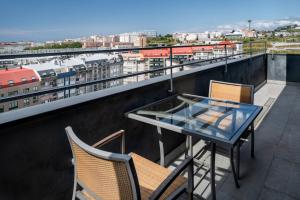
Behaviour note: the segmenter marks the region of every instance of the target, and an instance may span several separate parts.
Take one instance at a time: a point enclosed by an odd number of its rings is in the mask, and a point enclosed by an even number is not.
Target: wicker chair
[[[66,127],[66,131],[71,147],[74,159],[74,179],[73,200],[76,198],[83,199],[122,199],[126,200],[141,199],[172,199],[180,196],[183,192],[187,192],[189,199],[192,199],[193,193],[193,158],[186,158],[173,172],[165,168],[134,153],[124,154],[125,150],[125,134],[123,130],[117,132],[103,139],[92,146],[90,146],[81,141],[74,133],[71,127]],[[119,137],[122,137],[121,144],[121,150],[122,154],[118,153],[113,153],[96,149]],[[187,169],[188,173],[188,178],[179,175]]]
[[[212,80],[211,79],[209,90],[209,97],[212,98],[237,102],[251,104],[253,104],[254,98],[254,89],[253,85],[238,84],[234,83],[223,82]],[[241,141],[237,143],[237,170],[236,174],[239,179],[240,159],[240,146],[248,137],[251,133],[251,157],[254,157],[254,124],[251,124],[250,128],[242,135],[242,137]],[[232,148],[230,153],[231,161],[232,163],[233,161],[233,150]],[[233,166],[233,162],[231,165]]]

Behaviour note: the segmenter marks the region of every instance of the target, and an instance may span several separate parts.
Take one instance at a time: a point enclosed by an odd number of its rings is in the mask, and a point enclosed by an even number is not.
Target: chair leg
[[[211,151],[210,170],[211,179],[210,182],[211,186],[212,200],[216,200],[216,196],[215,181],[215,160],[216,148],[216,144],[212,142],[211,145]]]
[[[236,187],[239,188],[240,187],[238,181],[235,169],[234,162],[234,157],[233,148],[231,148],[230,151],[230,159],[232,171]]]
[[[251,157],[254,158],[255,157],[254,152],[255,137],[254,134],[254,124],[251,124]]]
[[[157,129],[159,140],[160,157],[160,165],[164,167],[165,167],[165,160],[164,149],[164,145],[162,131],[160,127],[157,127]]]

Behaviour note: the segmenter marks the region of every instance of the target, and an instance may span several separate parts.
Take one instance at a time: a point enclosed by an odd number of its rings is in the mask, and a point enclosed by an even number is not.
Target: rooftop
[[[66,59],[61,59],[53,58],[53,60],[45,62],[33,64],[26,65],[27,68],[30,68],[35,70],[38,71],[50,70],[51,69],[53,70],[65,68],[67,72],[68,70],[68,69],[74,66],[81,65],[85,65],[86,62],[94,61],[109,60],[113,59],[117,59],[118,57],[117,55],[101,54],[95,54],[91,55],[79,55],[79,56]]]
[[[24,83],[35,82],[39,80],[40,78],[38,74],[33,70],[28,68],[23,67],[21,68],[16,68],[10,69],[4,70],[6,69],[0,70],[0,86],[3,87],[7,87],[11,86],[20,85]]]

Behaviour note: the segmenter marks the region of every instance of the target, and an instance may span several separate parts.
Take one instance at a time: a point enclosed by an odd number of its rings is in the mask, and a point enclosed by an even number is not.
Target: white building
[[[186,37],[186,41],[191,42],[198,40],[198,34],[196,33],[187,33]]]
[[[210,40],[210,36],[209,32],[202,32],[197,34],[198,38],[198,41],[209,41]]]
[[[142,54],[132,53],[124,53],[123,55],[122,53],[123,63],[123,69],[124,75],[128,75],[144,71],[149,70],[149,66],[148,66],[143,58],[143,56]],[[129,77],[124,79],[124,84],[127,84],[136,82],[149,79],[150,78],[149,74],[141,74],[141,75]]]
[[[156,32],[154,31],[143,31],[141,32],[135,32],[125,33],[119,34],[119,42],[122,43],[131,43],[135,45],[133,46],[145,46],[147,36],[148,37],[156,37]]]
[[[173,38],[180,41],[181,42],[185,42],[186,41],[187,33],[173,33]]]
[[[97,54],[92,55],[82,55],[75,57],[65,59],[59,58],[54,58],[50,61],[39,63],[26,65],[26,67],[33,69],[38,72],[41,78],[41,89],[49,89],[55,87],[61,87],[71,85],[113,77],[123,75],[123,62],[121,58],[117,55]],[[89,86],[84,86],[50,94],[42,95],[40,98],[41,103],[44,103],[59,99],[99,90],[123,84],[123,80],[115,80],[96,84]]]
[[[224,34],[220,31],[211,31],[213,32],[209,32],[209,36],[211,39],[215,38],[219,38]]]

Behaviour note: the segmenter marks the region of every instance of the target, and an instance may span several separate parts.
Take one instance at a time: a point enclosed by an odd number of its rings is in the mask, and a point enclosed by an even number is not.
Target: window
[[[18,91],[10,91],[12,92],[8,92],[8,96],[13,96],[18,95]]]
[[[24,90],[23,88],[23,94],[25,94],[29,93],[30,89],[29,88],[25,88]]]
[[[36,79],[36,77],[34,76],[32,76],[32,81],[35,81]]]
[[[21,79],[22,83],[26,83],[27,81],[27,79],[25,78],[23,78]]]
[[[18,107],[18,101],[12,101],[14,102],[10,102],[9,105],[9,110],[17,109]]]
[[[28,106],[30,103],[29,99],[27,98],[23,100],[24,104],[24,106]]]
[[[0,94],[0,97],[4,97],[5,95],[4,94]]]
[[[9,80],[8,83],[9,86],[13,86],[14,85],[14,81],[13,80]]]
[[[0,106],[0,113],[4,112],[4,106]]]
[[[37,96],[33,97],[33,103],[37,103],[38,101],[37,97],[35,97]]]
[[[38,87],[36,86],[34,86],[33,89],[33,91],[38,91]]]

